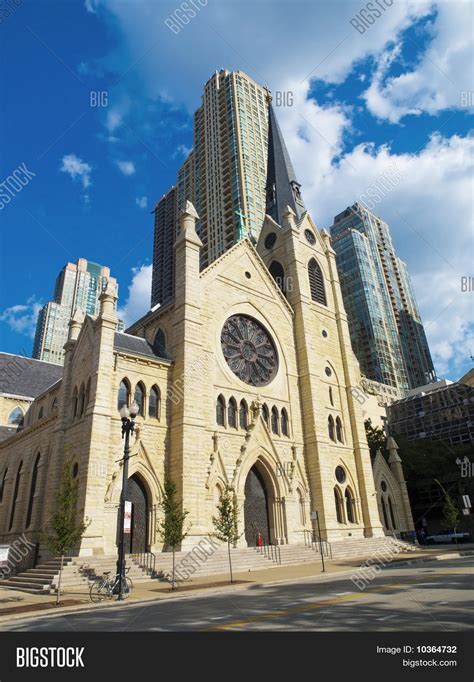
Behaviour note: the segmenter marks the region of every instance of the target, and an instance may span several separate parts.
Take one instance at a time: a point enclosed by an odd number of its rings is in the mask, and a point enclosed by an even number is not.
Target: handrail
[[[277,564],[281,566],[281,553],[279,545],[267,544],[264,545],[258,545],[253,548],[257,551],[257,553],[263,554],[267,558]]]
[[[332,559],[332,548],[331,543],[327,540],[318,536],[314,530],[306,530],[305,528],[304,533],[305,545],[312,548],[316,552],[320,553],[322,547],[323,556]]]
[[[152,577],[154,577],[156,572],[156,555],[150,550],[145,552],[133,553],[130,555],[133,561],[134,561],[148,574]]]

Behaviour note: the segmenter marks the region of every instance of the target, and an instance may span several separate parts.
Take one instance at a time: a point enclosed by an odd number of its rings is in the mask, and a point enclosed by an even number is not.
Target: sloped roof
[[[162,356],[156,354],[151,345],[144,338],[132,335],[126,333],[116,332],[114,342],[114,350],[121,351],[155,359],[164,360],[169,362],[169,358],[165,358]]]
[[[0,352],[0,393],[36,398],[52,385],[62,378],[63,370],[63,366],[34,359],[23,356]]]

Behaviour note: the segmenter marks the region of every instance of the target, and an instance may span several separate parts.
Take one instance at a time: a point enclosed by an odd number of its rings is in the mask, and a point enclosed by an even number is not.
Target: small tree
[[[187,531],[184,530],[184,523],[189,512],[181,508],[181,504],[176,498],[176,485],[169,480],[165,482],[163,499],[160,505],[164,513],[164,519],[160,523],[158,531],[164,541],[165,545],[172,548],[172,590],[175,590],[175,554],[176,546],[180,545],[187,535]]]
[[[217,506],[218,516],[212,518],[213,523],[216,530],[214,536],[221,541],[227,543],[231,584],[233,581],[233,576],[231,554],[231,545],[234,545],[241,536],[237,530],[237,508],[231,491],[227,488],[220,502]]]
[[[377,426],[372,426],[371,419],[366,419],[364,423],[366,434],[367,441],[370,449],[371,453],[375,453],[378,450],[384,450],[386,446],[386,435],[384,431],[381,427]]]
[[[46,546],[55,556],[59,555],[61,559],[58,584],[56,592],[56,605],[59,605],[61,586],[61,581],[65,554],[79,544],[89,523],[80,519],[77,513],[78,491],[78,482],[73,475],[71,462],[66,460],[63,466],[60,486],[56,494],[55,507],[49,526],[42,535],[42,539]]]
[[[458,543],[456,535],[457,529],[461,518],[459,509],[452,497],[447,492],[443,485],[437,479],[433,479],[440,487],[445,495],[445,499],[442,511],[444,518],[441,525],[448,529],[453,530],[456,545],[458,548]]]

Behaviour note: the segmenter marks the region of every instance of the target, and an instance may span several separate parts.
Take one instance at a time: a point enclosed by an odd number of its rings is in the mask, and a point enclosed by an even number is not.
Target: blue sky
[[[363,194],[377,178],[395,165],[403,179],[374,209],[389,223],[398,254],[408,263],[438,373],[456,380],[472,363],[472,293],[462,292],[461,277],[472,276],[472,135],[474,87],[472,73],[472,2],[416,0],[394,3],[361,35],[349,22],[364,5],[358,1],[302,2],[271,0],[195,0],[195,18],[173,31],[165,24],[176,20],[177,3],[169,0],[27,0],[0,23],[0,36],[4,62],[0,128],[1,182],[19,167],[28,168],[30,181],[0,211],[3,223],[0,317],[0,348],[10,352],[30,352],[37,309],[52,296],[55,277],[66,262],[83,257],[109,266],[119,282],[121,311],[128,323],[148,309],[153,222],[149,211],[174,180],[176,171],[192,144],[192,112],[199,104],[203,83],[218,68],[241,69],[273,90],[292,91],[294,104],[277,111],[306,199],[318,227],[328,227],[332,217]],[[103,92],[103,106],[91,106],[91,92]]]

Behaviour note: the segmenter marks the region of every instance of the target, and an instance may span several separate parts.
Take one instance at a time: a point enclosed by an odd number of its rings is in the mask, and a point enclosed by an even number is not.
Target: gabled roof
[[[114,350],[121,351],[145,357],[149,357],[156,360],[163,360],[170,363],[169,357],[168,359],[156,354],[152,346],[144,338],[116,331],[114,341]]]
[[[62,378],[63,370],[63,366],[34,359],[18,355],[0,352],[0,393],[35,398],[45,391],[52,385]]]

